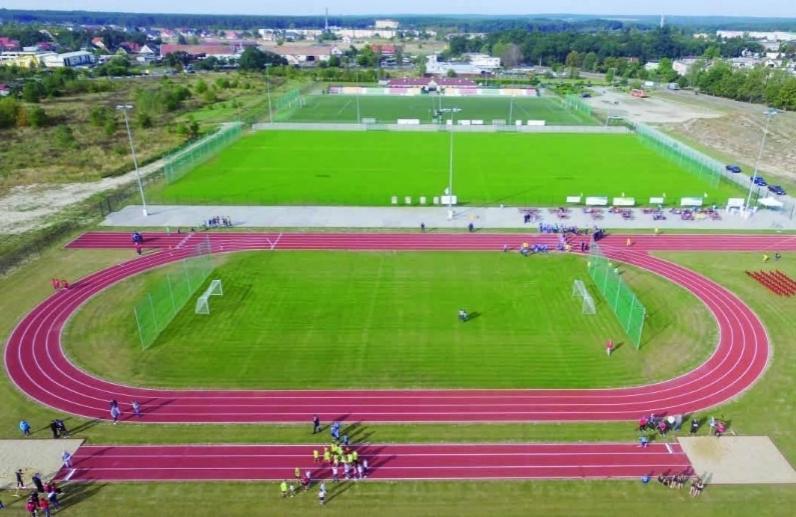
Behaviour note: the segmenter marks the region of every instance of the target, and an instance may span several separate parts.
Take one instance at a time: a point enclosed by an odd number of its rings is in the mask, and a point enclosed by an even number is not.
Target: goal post
[[[195,308],[195,314],[210,314],[210,307],[209,300],[210,296],[223,296],[223,286],[221,280],[215,279],[210,282],[209,287],[198,297]]]
[[[576,279],[573,283],[572,296],[582,300],[582,314],[592,315],[596,313],[596,306],[593,298],[582,280]]]

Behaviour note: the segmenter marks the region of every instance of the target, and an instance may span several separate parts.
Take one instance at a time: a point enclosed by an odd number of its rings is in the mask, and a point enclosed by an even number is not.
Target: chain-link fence
[[[578,95],[571,94],[564,96],[563,101],[563,105],[568,109],[572,111],[577,112],[584,114],[588,116],[592,116],[592,109],[590,105],[584,101]]]
[[[725,176],[725,168],[722,163],[651,127],[641,123],[636,123],[636,133],[644,144],[654,149],[664,156],[677,163],[684,169],[703,180],[709,185],[716,187]]]
[[[588,265],[588,273],[613,311],[622,327],[636,348],[640,348],[646,315],[646,309],[629,286],[624,282],[615,265],[610,262],[602,253],[598,245],[594,244],[591,249]]]
[[[221,150],[235,141],[241,136],[243,129],[243,123],[229,123],[216,132],[202,139],[188,148],[177,152],[166,157],[163,169],[167,183],[175,182],[201,163],[213,157]]]
[[[210,275],[214,268],[212,257],[209,253],[209,242],[204,242],[197,245],[194,257],[180,261],[175,270],[168,273],[163,280],[146,293],[134,306],[134,315],[142,347],[146,349],[154,343],[162,331],[166,329],[179,312],[187,303],[195,292],[200,288]]]

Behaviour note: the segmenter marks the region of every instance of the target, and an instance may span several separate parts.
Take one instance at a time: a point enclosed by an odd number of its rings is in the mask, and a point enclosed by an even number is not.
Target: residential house
[[[35,51],[15,51],[11,52],[0,52],[0,65],[17,66],[27,68],[38,66],[40,62],[40,59],[43,54]]]
[[[322,62],[328,61],[332,55],[340,56],[344,53],[335,46],[325,46],[315,45],[311,46],[297,45],[279,45],[279,46],[263,48],[263,50],[274,53],[283,57],[287,60],[289,64],[299,66],[310,66]]]
[[[387,19],[376,19],[374,25],[374,29],[387,29],[396,30],[399,26],[399,22],[395,20]]]
[[[103,50],[107,50],[107,48],[102,37],[98,36],[94,37],[93,37],[91,41],[91,45],[99,49]]]
[[[223,44],[209,44],[193,45],[171,44],[162,44],[160,48],[160,57],[162,58],[170,54],[180,52],[184,52],[193,58],[202,58],[212,56],[221,59],[238,59],[244,48],[238,46]]]
[[[468,62],[449,62],[439,61],[437,55],[427,56],[426,69],[426,73],[434,75],[445,75],[452,71],[457,75],[480,75],[492,73],[494,69],[478,66]]]
[[[0,37],[0,51],[16,51],[21,49],[19,40],[12,39],[8,37]]]
[[[0,83],[0,97],[4,97],[10,95],[11,93],[11,87],[6,84]]]
[[[672,66],[673,70],[680,75],[684,76],[688,73],[690,69],[699,59],[694,57],[688,57],[686,58],[681,58],[673,61]]]
[[[124,41],[120,43],[117,50],[117,53],[121,53],[127,55],[134,55],[140,53],[141,45],[135,42]]]
[[[487,70],[495,70],[501,68],[501,57],[495,57],[482,53],[465,53],[464,56],[470,63],[472,65],[479,68]]]

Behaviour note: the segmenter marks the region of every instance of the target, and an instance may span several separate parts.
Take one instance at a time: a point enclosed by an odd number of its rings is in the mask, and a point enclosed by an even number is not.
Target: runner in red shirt
[[[614,349],[614,345],[613,340],[609,339],[606,343],[606,352],[609,357],[610,357]]]

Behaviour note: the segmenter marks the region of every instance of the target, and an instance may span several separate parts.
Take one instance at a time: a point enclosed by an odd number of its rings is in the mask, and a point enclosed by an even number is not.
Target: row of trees
[[[481,52],[501,57],[506,66],[515,66],[520,64],[539,65],[564,64],[572,51],[586,62],[579,64],[585,69],[596,69],[606,58],[634,58],[641,62],[660,59],[665,57],[672,58],[707,54],[728,57],[738,56],[744,48],[757,52],[763,50],[759,43],[741,38],[722,40],[717,42],[694,38],[688,33],[668,27],[651,30],[624,29],[620,31],[580,32],[573,31],[551,32],[515,30],[492,33],[483,38],[468,38],[461,36],[451,38],[446,57],[456,57],[466,52]]]
[[[747,102],[762,103],[778,108],[788,110],[796,110],[796,77],[783,70],[774,70],[761,66],[750,69],[735,70],[727,63],[719,61],[710,65],[705,61],[700,61],[693,66],[680,83],[696,87],[701,91],[709,94]]]
[[[9,76],[8,80],[12,81],[24,78],[24,82],[19,90],[20,97],[25,101],[31,103],[36,103],[43,99],[83,93],[94,93],[112,90],[114,86],[111,82],[103,80],[91,80],[78,74],[74,69],[66,68],[51,70],[19,70],[24,73],[14,75],[14,70],[3,70],[12,67],[0,67],[0,71],[7,71]]]

